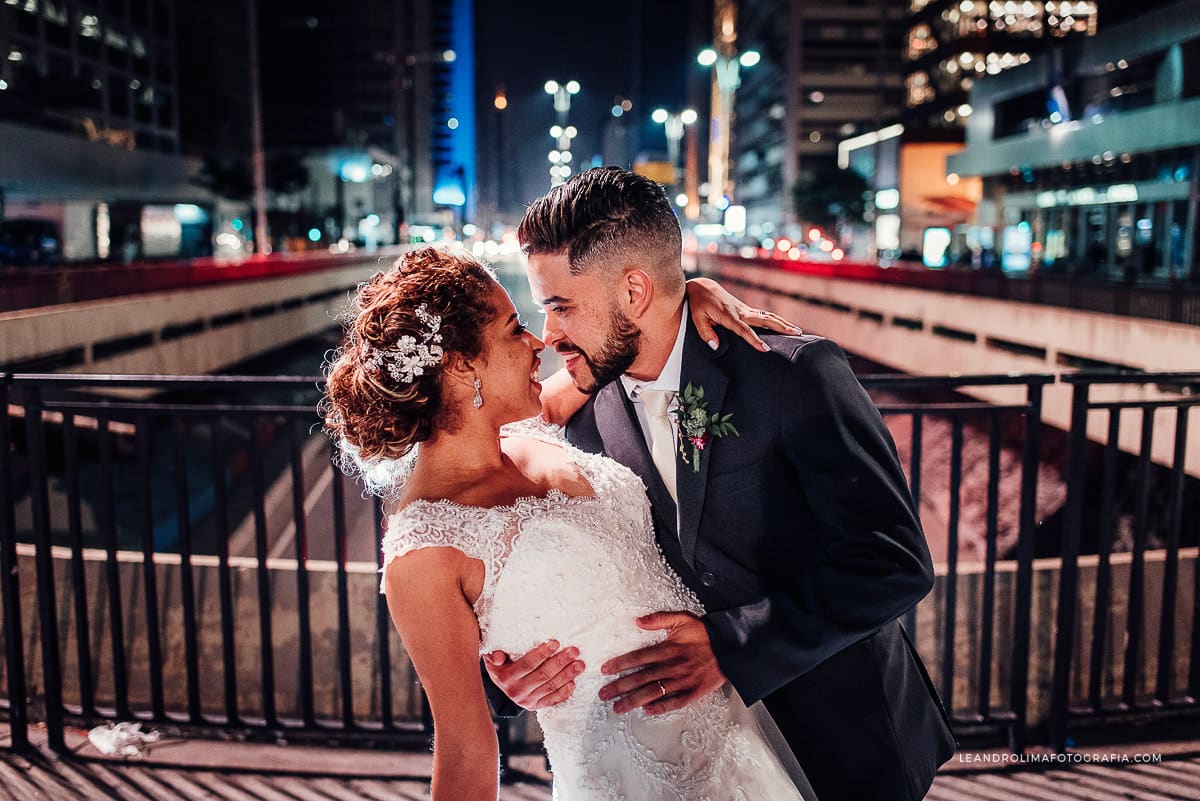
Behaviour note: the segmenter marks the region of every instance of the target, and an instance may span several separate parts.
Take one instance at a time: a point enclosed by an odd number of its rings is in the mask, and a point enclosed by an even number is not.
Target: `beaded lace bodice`
[[[509,505],[485,508],[444,501],[416,501],[389,517],[383,544],[384,563],[423,547],[452,547],[484,564],[486,580],[475,606],[481,633],[480,654],[499,649],[517,657],[549,638],[578,647],[586,666],[570,699],[538,714],[555,775],[555,798],[622,800],[759,798],[759,794],[737,795],[760,782],[762,757],[755,757],[760,745],[747,736],[747,725],[730,714],[731,690],[718,691],[678,712],[650,718],[639,711],[619,716],[596,693],[611,677],[600,674],[600,665],[609,658],[659,641],[666,632],[641,630],[634,619],[656,611],[704,612],[698,599],[668,566],[654,537],[649,503],[641,479],[621,464],[600,455],[586,453],[568,444],[557,429],[529,420],[506,428],[507,435],[528,436],[557,444],[594,493],[589,496],[570,496],[557,489],[540,498],[520,498]]]

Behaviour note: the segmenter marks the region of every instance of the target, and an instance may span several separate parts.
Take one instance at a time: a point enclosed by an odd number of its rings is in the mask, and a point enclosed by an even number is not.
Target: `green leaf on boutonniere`
[[[672,413],[677,421],[678,449],[681,457],[685,464],[691,464],[695,473],[699,473],[701,454],[714,437],[723,437],[731,434],[741,436],[731,421],[732,413],[709,413],[703,387],[697,387],[689,382],[680,396],[677,408]]]

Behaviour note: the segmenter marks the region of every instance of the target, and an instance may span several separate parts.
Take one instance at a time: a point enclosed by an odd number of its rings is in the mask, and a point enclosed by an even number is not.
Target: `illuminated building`
[[[61,240],[60,257],[69,261],[205,253],[209,248],[202,208],[212,197],[190,181],[199,163],[181,156],[175,4],[158,0],[133,0],[117,4],[81,3],[53,0],[18,2],[7,0],[0,5],[0,166],[0,211],[6,219],[31,219],[54,225]]]
[[[903,9],[888,0],[857,2],[836,0],[797,3],[775,0],[742,4],[738,12],[739,46],[761,52],[761,64],[743,73],[736,103],[737,122],[733,171],[737,181],[736,202],[746,205],[749,233],[771,235],[774,226],[784,221],[791,207],[791,188],[805,168],[835,160],[838,140],[878,128],[898,117],[902,107],[902,76],[899,55]]]
[[[949,173],[983,177],[983,196],[976,222],[995,233],[998,260],[1009,270],[1037,269],[1127,280],[1197,279],[1197,174],[1200,163],[1200,21],[1200,1],[1184,0],[1148,12],[1064,49],[1058,70],[1049,53],[1033,57],[1028,65],[981,81],[972,90],[965,151],[947,159]]]
[[[1032,55],[1045,49],[1048,45],[1095,34],[1102,4],[1096,0],[1045,0],[911,0],[903,47],[905,66],[905,125],[910,137],[920,132],[942,131],[944,138],[961,141],[962,127],[970,112],[966,96],[977,80],[1029,62]]]

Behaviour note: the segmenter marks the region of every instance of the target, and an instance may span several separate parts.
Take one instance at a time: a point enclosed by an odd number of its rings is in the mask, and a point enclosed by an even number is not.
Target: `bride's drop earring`
[[[483,398],[481,394],[481,381],[477,376],[474,380],[473,384],[475,392],[473,402],[473,407],[478,410],[483,406]]]

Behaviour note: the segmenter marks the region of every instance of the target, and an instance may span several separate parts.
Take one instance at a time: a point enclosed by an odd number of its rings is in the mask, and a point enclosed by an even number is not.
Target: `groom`
[[[590,399],[567,425],[567,438],[585,450],[605,453],[633,469],[647,484],[659,543],[668,561],[709,610],[702,618],[667,609],[640,619],[638,626],[669,632],[661,643],[611,660],[600,668],[615,677],[600,693],[619,712],[663,713],[680,708],[729,681],[747,704],[763,701],[822,801],[892,801],[922,798],[956,745],[940,700],[898,618],[930,591],[935,578],[927,546],[890,434],[835,343],[818,337],[765,335],[761,352],[734,336],[703,342],[686,312],[679,223],[660,185],[617,167],[586,170],[532,203],[517,232],[529,260],[530,289],[546,313],[544,340],[562,356],[573,381]],[[572,649],[544,646],[515,661],[488,662],[488,670],[498,687],[527,709],[550,705],[568,695],[579,667]]]

